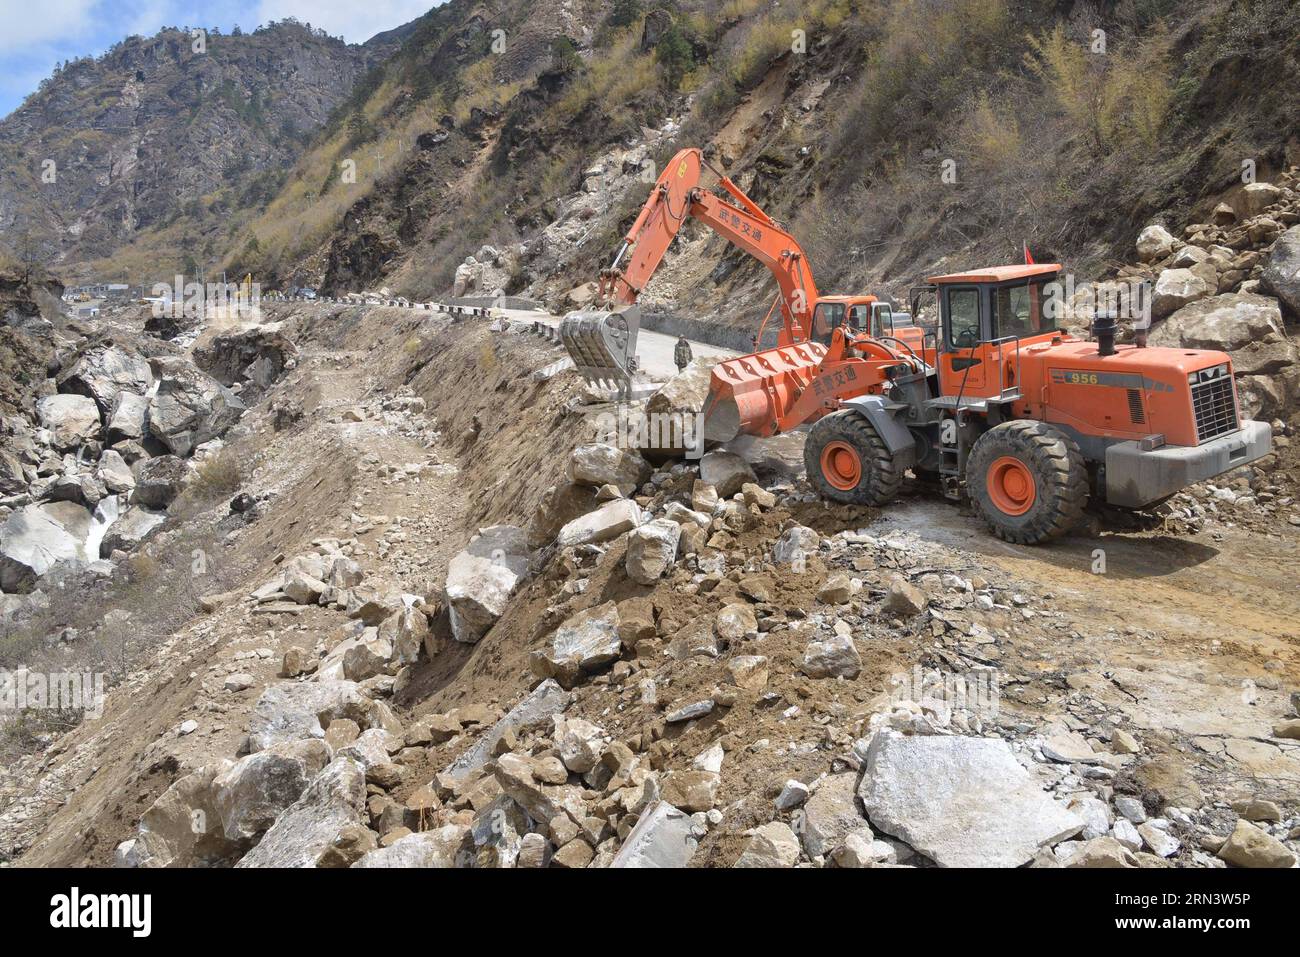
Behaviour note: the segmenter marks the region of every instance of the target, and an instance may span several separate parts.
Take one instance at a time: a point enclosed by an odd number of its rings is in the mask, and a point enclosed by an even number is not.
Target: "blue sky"
[[[437,0],[207,0],[11,0],[0,0],[0,118],[8,114],[53,71],[54,64],[80,56],[101,54],[118,41],[133,34],[152,35],[162,26],[215,26],[226,32],[237,24],[246,31],[268,21],[293,16],[352,42],[361,42],[378,33],[414,19],[436,4]]]

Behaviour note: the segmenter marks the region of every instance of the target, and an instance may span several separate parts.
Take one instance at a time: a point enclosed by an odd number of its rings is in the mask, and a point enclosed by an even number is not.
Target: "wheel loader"
[[[939,321],[933,334],[911,325],[906,335],[870,319],[886,315],[878,296],[819,297],[806,256],[795,239],[721,173],[716,192],[700,187],[704,159],[699,149],[684,149],[666,167],[610,267],[601,273],[596,309],[571,314],[561,323],[561,336],[580,371],[595,381],[630,384],[634,369],[638,296],[688,216],[701,221],[764,263],[778,281],[781,322],[776,347],[720,361],[713,369],[705,411],[705,435],[717,440],[742,434],[763,437],[806,428],[804,459],[808,480],[823,497],[838,502],[880,506],[897,495],[906,472],[934,480],[948,499],[969,501],[995,535],[1013,543],[1038,544],[1065,534],[1079,522],[1090,499],[1129,510],[1152,506],[1186,487],[1259,459],[1271,450],[1271,429],[1264,423],[1241,419],[1231,358],[1220,351],[1117,345],[1115,318],[1102,316],[1093,323],[1094,340],[1080,340],[1058,327],[1049,303],[1058,293],[1059,264],[1004,265],[930,277],[917,292],[936,296]],[[856,305],[858,320],[844,321]]]

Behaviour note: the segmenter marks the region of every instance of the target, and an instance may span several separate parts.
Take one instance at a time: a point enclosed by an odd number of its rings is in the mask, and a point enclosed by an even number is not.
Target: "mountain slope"
[[[11,245],[29,244],[65,276],[126,273],[134,282],[166,279],[174,267],[211,268],[216,252],[228,245],[231,218],[258,207],[278,190],[284,171],[360,75],[393,45],[382,41],[369,48],[350,46],[299,23],[286,20],[247,34],[208,33],[199,51],[191,33],[169,28],[150,38],[130,37],[99,58],[69,62],[0,124],[0,232]]]
[[[646,183],[617,169],[646,157],[661,167],[678,147],[696,145],[772,213],[785,219],[808,249],[823,288],[903,290],[940,263],[1019,258],[1021,242],[1087,276],[1129,256],[1136,231],[1153,217],[1196,218],[1236,191],[1246,158],[1262,180],[1295,159],[1300,77],[1294,46],[1276,25],[1287,21],[1288,0],[1014,4],[1001,0],[821,0],[792,7],[749,0],[601,4],[452,1],[424,17],[393,58],[369,76],[296,166],[282,192],[227,252],[227,267],[338,290],[384,284],[413,297],[447,292],[460,262],[489,243],[491,283],[549,298],[595,275],[646,196]],[[702,315],[728,303],[727,322],[771,295],[764,271],[719,240],[688,229],[659,277],[674,307]],[[341,175],[350,160],[356,181]]]

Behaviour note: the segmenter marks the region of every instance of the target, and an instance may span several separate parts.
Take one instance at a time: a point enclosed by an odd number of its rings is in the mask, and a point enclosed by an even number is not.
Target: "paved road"
[[[637,353],[644,375],[654,381],[662,381],[677,373],[673,355],[677,340],[674,336],[650,331],[642,328],[638,337]],[[560,325],[561,317],[535,311],[496,309],[493,314],[500,314],[512,320],[529,322],[540,321],[557,329]],[[691,341],[692,355],[696,358],[705,357],[718,360],[740,354],[734,351],[707,344]]]

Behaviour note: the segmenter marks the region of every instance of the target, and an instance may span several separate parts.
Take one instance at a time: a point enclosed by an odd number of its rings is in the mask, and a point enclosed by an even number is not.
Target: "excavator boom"
[[[680,150],[661,174],[611,266],[602,272],[595,307],[569,314],[561,325],[561,337],[579,372],[592,382],[630,388],[639,320],[636,302],[687,218],[694,217],[765,265],[772,273],[780,287],[782,328],[777,340],[780,347],[807,341],[818,292],[807,260],[798,242],[728,178],[721,175],[718,186],[724,196],[706,191],[699,186],[705,162],[698,148]]]

